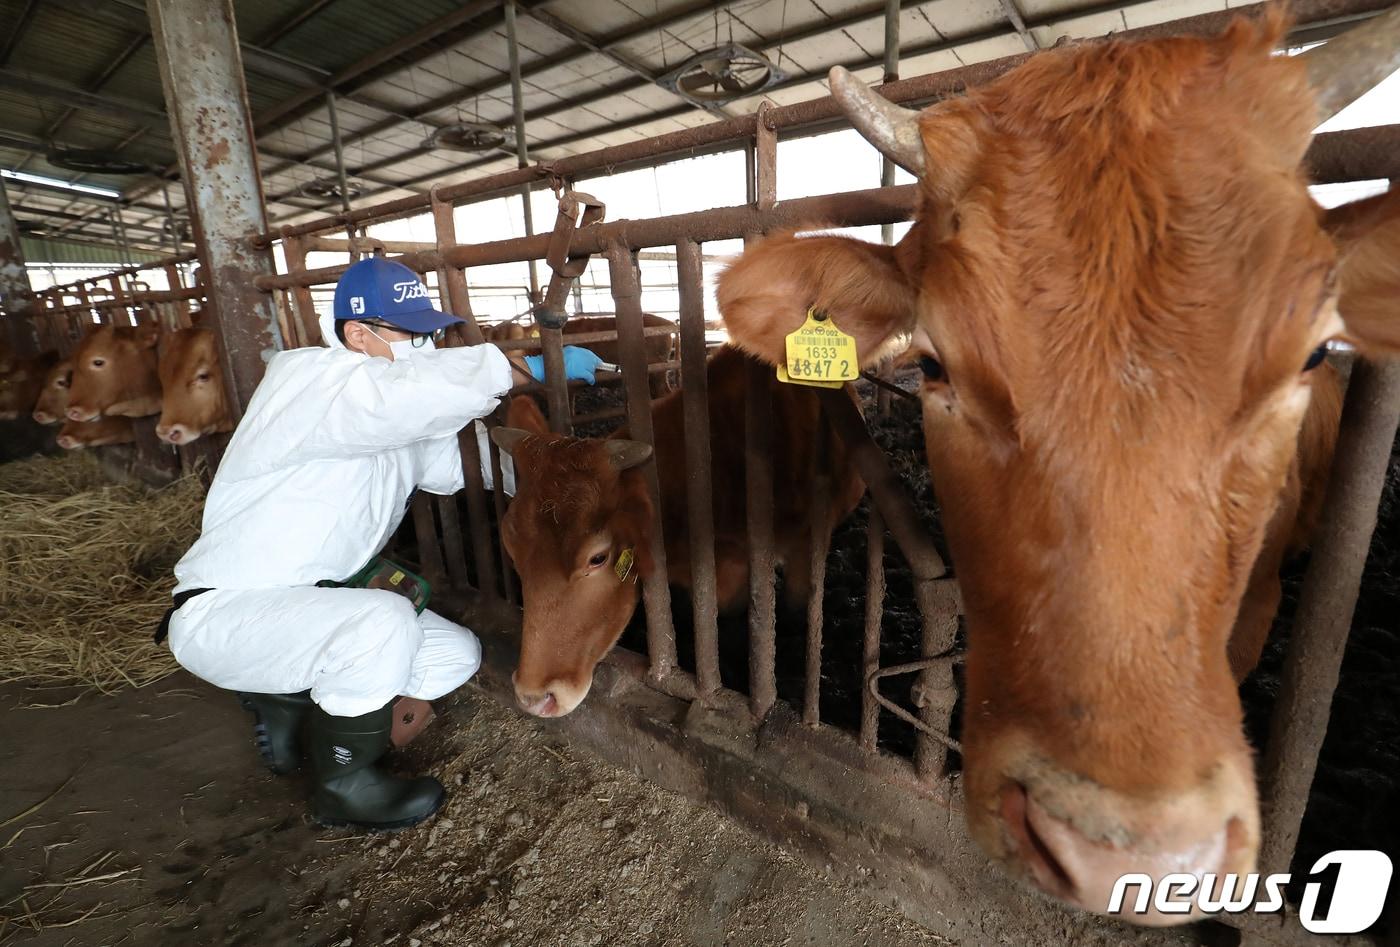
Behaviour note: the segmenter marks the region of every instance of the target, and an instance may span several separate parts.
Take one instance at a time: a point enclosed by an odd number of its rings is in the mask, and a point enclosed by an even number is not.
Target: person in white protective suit
[[[374,559],[401,521],[416,489],[449,495],[465,485],[457,432],[492,411],[505,391],[544,375],[540,357],[508,357],[492,344],[435,350],[433,336],[460,319],[435,310],[417,276],[405,266],[376,256],[352,265],[337,285],[333,317],[321,318],[326,345],[276,353],[235,431],[208,492],[200,537],[176,566],[175,601],[162,626],[175,657],[184,668],[218,686],[235,691],[254,714],[258,747],[268,767],[280,774],[296,769],[304,749],[313,776],[312,815],[319,823],[381,830],[412,826],[433,814],[443,802],[444,788],[432,777],[395,778],[374,765],[389,748],[392,703],[399,695],[434,700],[464,684],[478,669],[481,646],[471,631],[390,591],[316,586],[322,580],[344,581]],[[593,383],[598,357],[584,348],[565,347],[566,375]]]

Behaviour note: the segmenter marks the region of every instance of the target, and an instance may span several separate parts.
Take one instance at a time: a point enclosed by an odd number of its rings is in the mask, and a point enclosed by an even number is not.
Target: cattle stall
[[[485,341],[472,309],[471,267],[535,262],[548,280],[535,314],[549,382],[534,387],[548,400],[550,425],[560,433],[607,415],[570,417],[571,387],[562,381],[563,309],[568,287],[591,255],[606,259],[616,330],[597,337],[617,344],[631,438],[653,442],[649,377],[657,371],[678,372],[686,422],[691,550],[693,667],[681,661],[664,567],[643,585],[644,648],[617,648],[597,670],[593,691],[578,711],[554,724],[592,749],[673,789],[708,801],[752,828],[854,879],[935,931],[976,941],[1177,944],[1220,935],[1208,926],[1167,931],[1138,929],[1062,909],[1009,883],[976,851],[958,815],[961,797],[954,730],[960,605],[957,584],[907,492],[855,405],[837,392],[822,393],[823,409],[870,492],[857,728],[823,722],[821,700],[825,545],[814,543],[802,693],[795,702],[779,699],[773,523],[772,418],[765,397],[745,399],[747,481],[719,487],[747,491],[751,546],[746,689],[722,681],[711,511],[713,500],[705,378],[704,244],[787,228],[872,226],[905,222],[914,212],[915,187],[909,184],[777,202],[777,135],[834,126],[839,110],[824,98],[594,152],[433,189],[430,193],[251,236],[246,244],[267,259],[280,244],[287,267],[251,281],[272,302],[285,346],[320,344],[311,288],[332,285],[348,264],[308,270],[307,255],[327,233],[348,234],[347,256],[380,249],[422,274],[435,274],[444,307],[468,320],[457,344]],[[1359,362],[1351,376],[1332,482],[1285,664],[1260,777],[1266,817],[1261,869],[1288,869],[1326,725],[1400,408],[1400,371]],[[496,532],[506,498],[484,487],[483,462],[501,484],[501,456],[493,443],[484,459],[469,432],[460,439],[467,482],[464,499],[418,497],[412,507],[413,557],[435,588],[482,636],[487,653],[480,684],[509,704],[520,613],[510,562]],[[738,147],[751,153],[750,203],[667,217],[612,221],[586,193],[589,175]],[[43,292],[40,326],[66,355],[77,326],[86,320],[137,325],[154,305],[207,304],[201,287],[151,294],[115,278],[105,289],[87,283]],[[459,241],[453,208],[536,184],[553,186],[561,207],[552,232],[476,245]],[[1400,127],[1318,135],[1308,160],[1319,184],[1399,176]],[[658,250],[674,254],[679,279],[678,361],[648,364],[645,340],[671,330],[645,326],[637,254]],[[886,545],[890,540],[911,573],[921,655],[917,660],[881,666]],[[889,84],[883,91],[895,102],[922,103],[989,79],[1024,60],[1020,56]],[[1291,910],[1286,916],[1222,916],[1250,944],[1312,943]],[[367,227],[430,212],[437,236],[432,247],[373,246]],[[1218,30],[1225,16],[1209,14],[1128,35]],[[880,739],[892,716],[913,728],[911,752],[891,752]],[[911,677],[909,707],[884,696],[882,681]],[[754,364],[747,391],[760,395],[770,369]],[[819,488],[813,498],[814,522],[830,499]],[[652,540],[658,559],[664,544],[658,515]],[[648,489],[658,510],[659,486],[652,470]],[[509,350],[537,344],[522,340],[495,343]]]

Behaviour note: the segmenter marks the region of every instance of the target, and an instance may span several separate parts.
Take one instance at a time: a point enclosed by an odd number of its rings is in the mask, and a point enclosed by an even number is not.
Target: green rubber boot
[[[268,769],[279,776],[295,771],[300,762],[299,733],[301,726],[313,704],[308,690],[297,694],[283,695],[247,693],[238,693],[241,706],[255,716],[255,742],[258,751]]]
[[[410,827],[434,815],[446,797],[442,785],[432,777],[401,778],[387,774],[374,765],[389,749],[392,720],[392,703],[376,711],[357,717],[336,717],[328,714],[318,706],[312,709],[308,734],[308,753],[314,776],[311,810],[315,822],[328,827],[352,826],[377,832]]]

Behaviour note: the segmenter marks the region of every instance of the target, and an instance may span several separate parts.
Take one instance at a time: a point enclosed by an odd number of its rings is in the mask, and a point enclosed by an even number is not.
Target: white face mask
[[[410,358],[419,353],[435,350],[435,345],[431,336],[416,336],[407,340],[395,341],[389,341],[378,335],[371,326],[365,325],[365,330],[387,345],[395,361]]]

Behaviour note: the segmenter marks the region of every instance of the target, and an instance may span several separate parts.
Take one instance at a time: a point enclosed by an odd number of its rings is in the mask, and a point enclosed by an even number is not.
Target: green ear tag
[[[620,581],[625,581],[631,573],[635,558],[633,549],[630,547],[620,552],[617,558],[614,570]]]

